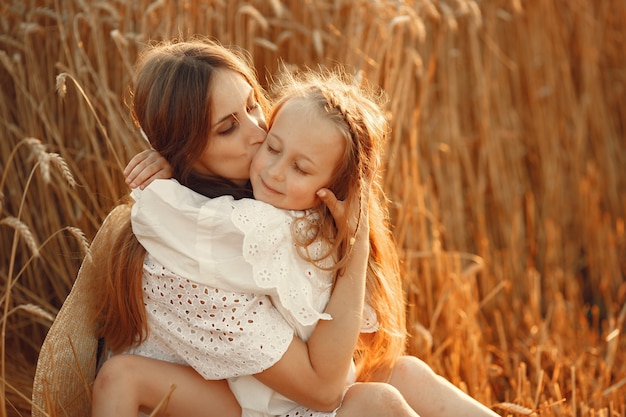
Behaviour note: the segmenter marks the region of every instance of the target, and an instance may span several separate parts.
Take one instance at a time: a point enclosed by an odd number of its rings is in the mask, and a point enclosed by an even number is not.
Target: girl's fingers
[[[168,179],[172,177],[173,173],[170,165],[159,153],[151,149],[141,152],[133,157],[124,170],[124,174],[126,177],[126,183],[132,188],[140,187],[142,189],[149,185],[155,179]]]
[[[123,171],[126,178],[126,184],[132,184],[137,182],[138,177],[143,171],[148,164],[146,161],[154,151],[152,150],[144,150],[133,157],[129,162]]]
[[[152,153],[157,152],[151,149],[147,149],[138,153],[134,156],[132,158],[128,163],[124,169],[123,173],[127,177],[132,174],[136,167],[149,157]]]

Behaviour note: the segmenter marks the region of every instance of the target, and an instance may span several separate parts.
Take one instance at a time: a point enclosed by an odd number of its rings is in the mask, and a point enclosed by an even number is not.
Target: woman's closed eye
[[[219,131],[218,129],[217,134],[222,136],[229,135],[235,131],[239,127],[240,123],[236,113],[232,113],[229,117],[222,121],[219,126],[220,126]]]
[[[220,135],[228,135],[232,133],[238,127],[239,123],[236,118],[233,117],[233,121],[227,126],[226,126],[222,129],[220,129],[217,133]]]
[[[225,126],[217,132],[220,135],[228,135],[234,132],[237,127],[239,127],[240,123],[236,115],[237,114],[231,114],[231,121]],[[259,104],[255,99],[246,105],[246,113],[254,113],[261,110]]]

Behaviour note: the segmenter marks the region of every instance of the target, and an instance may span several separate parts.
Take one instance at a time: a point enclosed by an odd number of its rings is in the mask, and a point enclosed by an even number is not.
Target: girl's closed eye
[[[301,168],[297,163],[295,164],[294,165],[294,169],[298,174],[305,175],[309,175],[309,173]]]
[[[268,152],[273,154],[277,154],[280,152],[275,148],[274,148],[266,141],[267,148]]]

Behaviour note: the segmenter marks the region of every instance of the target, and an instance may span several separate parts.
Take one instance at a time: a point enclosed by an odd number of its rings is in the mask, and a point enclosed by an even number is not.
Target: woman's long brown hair
[[[106,341],[106,345],[114,352],[118,353],[128,348],[134,343],[140,343],[147,334],[148,327],[142,293],[142,286],[143,263],[146,252],[136,238],[132,231],[129,208],[127,216],[119,220],[124,222],[117,235],[113,237],[112,251],[107,254],[96,254],[92,256],[101,256],[107,259],[97,284],[99,288],[98,297],[100,303],[96,311],[97,315],[93,318],[98,325],[96,335]]]
[[[193,163],[206,147],[209,134],[211,115],[211,85],[216,70],[227,69],[240,73],[254,89],[256,98],[263,111],[267,112],[269,107],[267,97],[258,82],[248,58],[213,42],[202,40],[193,40],[182,42],[173,41],[149,47],[142,55],[136,68],[136,79],[132,93],[132,113],[136,122],[148,138],[152,147],[168,160],[173,169],[173,176],[182,184],[209,197],[231,195],[237,199],[252,196],[250,188],[241,188],[225,178],[203,176],[192,169]],[[99,283],[99,295],[101,302],[93,319],[97,326],[97,336],[105,339],[108,346],[115,354],[142,342],[146,337],[148,328],[142,293],[143,262],[146,252],[133,234],[129,216],[121,233],[116,237],[111,253],[99,255],[108,257],[103,276]]]

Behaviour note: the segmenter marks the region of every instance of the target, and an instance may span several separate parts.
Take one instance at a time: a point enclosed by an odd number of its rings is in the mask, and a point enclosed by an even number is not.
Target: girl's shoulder
[[[181,184],[176,179],[156,179],[144,189],[136,189],[132,190],[131,195],[136,202],[153,205],[167,205],[174,209],[178,209],[184,212],[198,210],[205,206],[209,206],[218,209],[231,209],[236,205],[237,201],[230,195],[226,195],[214,198],[211,198],[197,192]]]
[[[268,203],[250,198],[242,198],[242,199],[234,201],[234,205],[244,210],[254,210],[260,213],[270,213],[278,215],[293,216],[299,216],[303,211],[281,209],[274,206]]]
[[[233,201],[233,221],[245,228],[247,224],[263,224],[268,226],[272,225],[276,227],[289,226],[296,219],[308,216],[310,212],[306,211],[288,210],[279,208],[258,200],[245,198]]]
[[[190,210],[204,208],[211,208],[215,210],[221,210],[225,213],[234,210],[254,218],[285,219],[291,219],[305,216],[307,212],[281,209],[264,202],[248,198],[236,200],[230,195],[226,195],[210,198],[194,191],[173,179],[156,179],[149,186],[142,190],[138,189],[133,190],[131,194],[135,201],[141,201],[165,204],[185,210]]]

